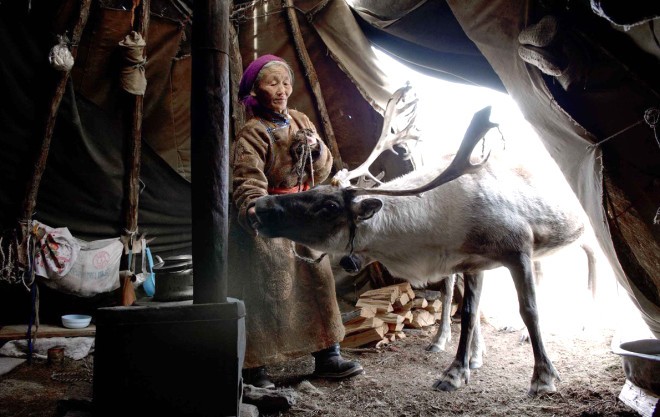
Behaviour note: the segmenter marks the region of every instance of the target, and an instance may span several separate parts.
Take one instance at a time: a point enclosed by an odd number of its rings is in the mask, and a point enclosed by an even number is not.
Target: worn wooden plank
[[[94,324],[90,324],[88,327],[81,329],[70,329],[55,325],[47,325],[41,324],[38,329],[33,324],[31,331],[32,336],[37,331],[37,338],[62,337],[78,337],[95,336],[96,328]],[[6,342],[6,341],[26,339],[28,326],[25,324],[17,324],[15,325],[8,325],[0,327],[0,341]]]

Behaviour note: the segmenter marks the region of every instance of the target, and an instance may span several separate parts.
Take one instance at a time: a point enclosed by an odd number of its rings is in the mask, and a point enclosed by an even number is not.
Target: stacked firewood
[[[423,292],[415,292],[409,282],[366,291],[361,294],[356,304],[356,309],[342,315],[345,329],[345,338],[341,343],[341,347],[381,346],[397,339],[406,338],[403,328],[422,328],[433,325],[440,317],[442,305],[439,299],[429,300],[423,297]]]

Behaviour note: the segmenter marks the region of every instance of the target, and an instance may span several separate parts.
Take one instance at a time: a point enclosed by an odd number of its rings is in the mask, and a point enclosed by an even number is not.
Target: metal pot
[[[181,255],[166,258],[156,264],[153,269],[155,276],[155,288],[154,301],[176,301],[191,300],[193,297],[193,280],[192,255]]]

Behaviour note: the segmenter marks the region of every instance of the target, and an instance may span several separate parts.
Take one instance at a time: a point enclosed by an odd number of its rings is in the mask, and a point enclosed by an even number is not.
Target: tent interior
[[[385,105],[396,87],[375,63],[374,46],[419,72],[453,82],[485,87],[511,95],[559,167],[584,208],[620,285],[625,289],[653,334],[660,338],[660,143],[658,125],[660,106],[660,51],[657,4],[648,1],[630,8],[608,0],[455,1],[417,0],[386,2],[371,0],[235,0],[231,7],[229,35],[229,55],[231,116],[230,139],[245,120],[235,94],[243,68],[259,55],[270,53],[283,57],[293,66],[297,85],[290,102],[309,116],[326,143],[335,148],[335,170],[359,166],[371,152],[381,131]],[[32,219],[55,228],[66,227],[75,238],[90,241],[118,238],[127,234],[126,211],[129,139],[133,122],[135,97],[143,95],[137,224],[153,254],[163,257],[192,253],[191,213],[191,87],[193,75],[192,0],[150,0],[144,62],[127,62],[120,46],[140,20],[133,0],[0,1],[0,47],[6,57],[0,61],[0,141],[4,152],[0,153],[2,248],[0,286],[0,320],[5,323],[24,321],[31,309],[30,293],[25,290],[25,277],[16,274],[17,231]],[[105,291],[83,295],[45,286],[46,279],[37,276],[37,284],[43,285],[41,314],[60,314],[62,306],[74,303],[84,309],[117,304],[118,280]],[[390,179],[416,168],[402,153],[384,153],[370,169]],[[71,71],[52,68],[48,56],[59,42],[77,53]],[[80,9],[89,6],[87,22],[80,28]],[[47,160],[39,174],[38,159],[45,147]],[[54,99],[62,76],[61,103]],[[134,74],[129,86],[122,73]]]

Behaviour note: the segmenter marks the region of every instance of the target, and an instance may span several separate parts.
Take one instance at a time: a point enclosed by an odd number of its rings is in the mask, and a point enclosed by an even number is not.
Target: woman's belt
[[[275,194],[290,194],[297,193],[302,191],[306,191],[310,189],[310,187],[308,183],[304,183],[304,184],[293,186],[295,187],[285,188],[268,188],[268,193],[272,195]]]

